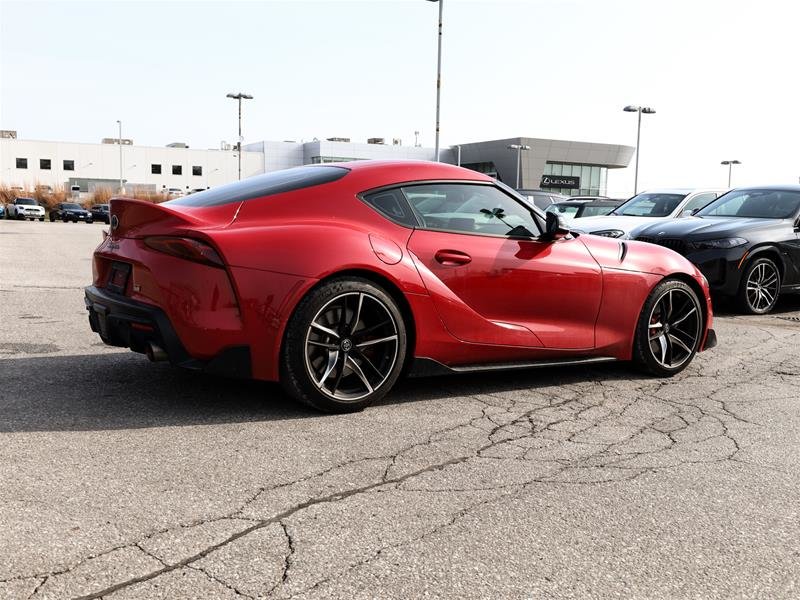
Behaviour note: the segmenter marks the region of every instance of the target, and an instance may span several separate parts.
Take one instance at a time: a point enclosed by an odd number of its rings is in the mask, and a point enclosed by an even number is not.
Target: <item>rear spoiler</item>
[[[165,230],[190,228],[207,224],[207,222],[185,212],[171,209],[167,206],[146,201],[122,197],[115,197],[110,200],[110,234],[112,238],[132,237],[141,237],[147,234],[155,233],[153,229],[154,224],[159,232],[164,232]]]

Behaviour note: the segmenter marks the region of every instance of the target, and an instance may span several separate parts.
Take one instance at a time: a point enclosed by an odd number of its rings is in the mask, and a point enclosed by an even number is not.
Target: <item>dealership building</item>
[[[239,157],[236,148],[224,144],[218,149],[195,149],[178,142],[164,147],[136,146],[129,140],[106,139],[101,143],[76,143],[17,139],[15,131],[4,131],[0,137],[0,184],[31,189],[38,185],[45,185],[55,189],[61,186],[86,194],[101,186],[116,190],[121,178],[127,192],[137,188],[152,192],[178,189],[186,193],[220,185],[238,179]],[[608,170],[627,167],[635,149],[631,146],[523,137],[467,143],[440,149],[440,160],[488,174],[517,189],[544,188],[569,195],[606,194]],[[435,160],[434,148],[402,145],[397,139],[387,144],[383,138],[373,138],[364,143],[351,142],[350,138],[330,138],[325,140],[301,141],[264,141],[244,145],[241,154],[241,178],[270,171],[303,165],[370,159]]]

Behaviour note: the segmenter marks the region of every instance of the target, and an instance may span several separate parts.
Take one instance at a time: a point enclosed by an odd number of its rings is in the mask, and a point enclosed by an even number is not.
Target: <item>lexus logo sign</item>
[[[115,214],[111,216],[110,222],[111,230],[115,230],[117,229],[119,225],[119,221],[118,217]]]
[[[551,188],[580,189],[580,177],[576,176],[566,176],[544,175],[541,179],[540,188]]]

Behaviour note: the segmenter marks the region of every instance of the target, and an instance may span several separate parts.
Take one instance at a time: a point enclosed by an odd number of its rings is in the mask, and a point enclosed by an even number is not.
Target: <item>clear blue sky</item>
[[[94,142],[116,134],[116,119],[124,121],[124,135],[139,144],[160,145],[182,140],[194,147],[213,147],[236,138],[235,103],[224,94],[240,90],[256,96],[245,105],[245,141],[350,137],[398,137],[410,145],[419,129],[423,145],[433,145],[436,54],[436,4],[422,0],[219,2],[14,2],[0,1],[0,128],[18,130],[21,138]],[[726,172],[719,160],[735,158],[745,163],[735,172],[734,183],[797,182],[800,175],[797,26],[800,21],[800,1],[636,0],[445,0],[442,112],[442,141],[445,145],[520,135],[635,144],[635,116],[620,111],[629,102],[653,106],[658,112],[643,122],[640,182],[645,186],[725,184]],[[609,176],[610,194],[623,195],[632,188],[633,168]]]

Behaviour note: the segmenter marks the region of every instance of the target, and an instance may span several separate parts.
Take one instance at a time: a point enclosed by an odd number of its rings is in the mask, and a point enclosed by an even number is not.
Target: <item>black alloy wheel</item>
[[[405,361],[407,341],[405,324],[396,302],[387,292],[369,280],[354,277],[333,280],[313,290],[300,302],[288,325],[282,355],[281,383],[291,396],[325,412],[351,412],[359,410],[381,398],[390,390],[400,375]]]
[[[694,290],[686,283],[676,280],[664,280],[653,289],[645,303],[639,318],[634,343],[633,360],[644,370],[656,376],[673,376],[688,366],[699,348],[704,322],[700,300]]]
[[[780,271],[774,261],[769,258],[758,258],[747,265],[743,274],[737,299],[737,303],[741,311],[747,314],[765,314],[771,311],[777,302],[780,291],[781,281]]]

